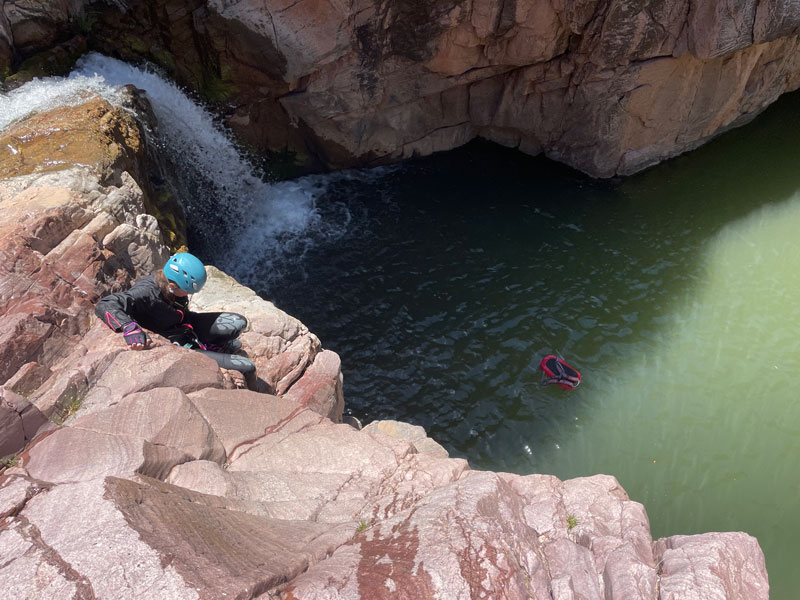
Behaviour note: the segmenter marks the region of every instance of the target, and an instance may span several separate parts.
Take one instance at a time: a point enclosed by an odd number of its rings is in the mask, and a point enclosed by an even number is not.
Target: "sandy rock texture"
[[[133,279],[161,265],[169,255],[158,220],[147,212],[146,192],[133,175],[143,173],[141,130],[131,114],[100,99],[88,99],[86,104],[21,121],[0,134],[0,144],[18,144],[0,158],[0,353],[0,582],[3,599],[86,598],[167,600],[240,598],[328,600],[522,598],[658,600],[696,599],[767,600],[769,589],[763,555],[755,539],[744,533],[713,533],[653,540],[644,506],[630,499],[613,476],[603,475],[560,482],[556,477],[471,471],[465,460],[452,458],[418,426],[378,421],[360,430],[340,422],[343,405],[340,363],[302,324],[212,267],[208,285],[192,299],[197,310],[232,309],[250,317],[242,346],[258,365],[259,391],[244,390],[210,358],[154,336],[154,347],[136,353],[93,315],[93,303],[106,292],[128,286]],[[83,131],[80,146],[58,136],[61,130]]]
[[[447,0],[337,1],[325,0],[131,0],[112,2],[5,0],[0,25],[0,62],[12,66],[31,53],[76,34],[87,37],[90,46],[130,59],[149,58],[226,111],[228,123],[252,146],[316,168],[375,164],[450,149],[479,136],[533,154],[542,153],[597,177],[625,175],[691,149],[726,130],[750,120],[783,93],[800,87],[800,5],[795,1],[659,0]]]

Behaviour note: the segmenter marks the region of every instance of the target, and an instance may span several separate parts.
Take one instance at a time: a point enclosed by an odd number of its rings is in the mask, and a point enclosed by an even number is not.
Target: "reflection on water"
[[[595,182],[546,161],[479,144],[402,166],[379,177],[331,179],[317,207],[323,219],[346,208],[349,233],[331,245],[317,244],[292,265],[293,277],[264,282],[262,293],[303,321],[343,358],[347,407],[361,419],[394,418],[421,424],[454,455],[467,457],[474,468],[549,473],[565,478],[602,472],[616,475],[633,499],[646,504],[654,536],[721,530],[744,530],[758,537],[766,555],[774,599],[795,597],[790,560],[800,528],[800,516],[794,510],[799,489],[794,467],[799,447],[800,410],[795,402],[794,377],[800,370],[800,265],[797,226],[800,221],[800,96],[786,97],[747,128],[730,133],[702,149],[622,182]],[[583,384],[575,391],[539,386],[538,362],[543,355],[558,352],[583,372]]]

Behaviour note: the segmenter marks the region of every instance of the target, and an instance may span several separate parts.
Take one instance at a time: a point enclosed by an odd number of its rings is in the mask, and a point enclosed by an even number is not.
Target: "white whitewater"
[[[196,237],[202,240],[205,252],[216,265],[249,285],[269,277],[271,262],[296,252],[298,246],[310,243],[311,237],[323,227],[316,208],[316,198],[325,189],[326,177],[310,177],[272,184],[266,183],[239,150],[229,134],[215,120],[212,114],[172,83],[153,70],[141,68],[92,52],[80,60],[68,78],[49,78],[33,81],[5,95],[0,94],[0,130],[32,113],[46,111],[59,106],[79,104],[91,95],[100,95],[112,103],[120,104],[119,86],[131,84],[145,92],[158,122],[157,142],[175,166],[180,189],[187,190],[180,199]],[[220,231],[225,232],[224,239],[220,239]]]

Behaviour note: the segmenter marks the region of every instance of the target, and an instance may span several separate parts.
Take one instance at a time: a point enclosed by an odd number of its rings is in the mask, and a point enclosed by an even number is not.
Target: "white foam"
[[[262,277],[270,271],[264,264],[308,241],[301,239],[322,226],[316,207],[316,198],[325,188],[325,177],[305,178],[274,184],[265,183],[259,172],[240,152],[229,133],[216,122],[213,115],[176,86],[152,69],[141,68],[91,52],[80,60],[68,78],[50,78],[32,81],[6,95],[0,95],[0,129],[30,114],[66,105],[75,105],[96,94],[115,104],[120,104],[119,86],[131,84],[145,92],[158,122],[158,145],[163,147],[176,167],[176,174],[185,191],[181,203],[193,228],[208,247],[215,264],[246,282],[252,282],[252,274],[257,271]],[[225,239],[220,239],[220,231],[224,231]]]
[[[89,77],[80,76],[69,79],[59,78],[50,78],[36,79],[6,94],[0,93],[0,131],[4,129],[18,121],[32,114],[49,111],[62,106],[73,106],[81,103],[91,96],[99,94],[113,102],[119,102],[119,97],[115,90],[107,85],[102,77],[93,76]]]

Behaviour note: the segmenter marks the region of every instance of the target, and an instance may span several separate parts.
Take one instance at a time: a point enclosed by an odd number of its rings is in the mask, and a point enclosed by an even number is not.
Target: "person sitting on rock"
[[[200,291],[207,279],[205,268],[201,261],[190,253],[177,253],[170,258],[162,270],[158,270],[136,282],[128,291],[113,293],[103,298],[96,304],[95,314],[117,333],[121,333],[126,344],[133,350],[144,350],[150,341],[142,327],[166,337],[174,344],[197,350],[213,358],[221,368],[240,371],[244,376],[249,389],[256,389],[256,371],[254,363],[248,358],[235,354],[242,346],[238,337],[248,324],[246,318],[240,314],[228,312],[195,313],[188,309],[188,295]]]

